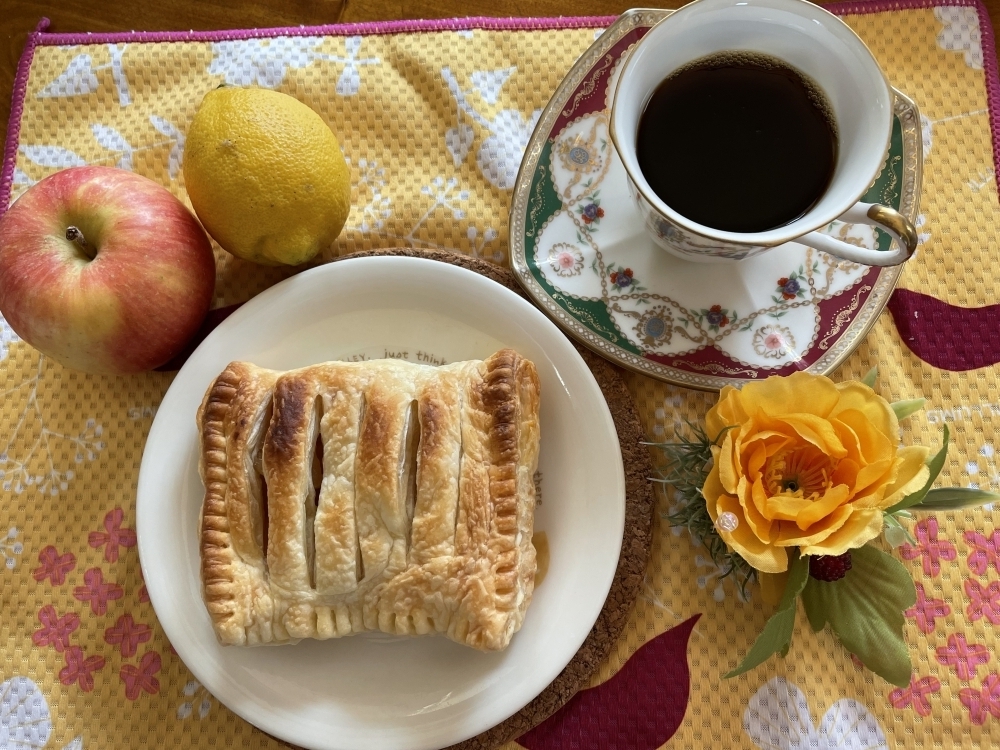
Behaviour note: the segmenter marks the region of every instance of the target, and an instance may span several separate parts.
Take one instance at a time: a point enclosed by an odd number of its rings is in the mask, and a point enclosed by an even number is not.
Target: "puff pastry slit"
[[[520,627],[534,588],[535,551],[531,543],[535,502],[534,481],[539,445],[539,385],[534,365],[512,350],[502,350],[487,359],[433,367],[392,360],[353,363],[331,362],[282,373],[235,361],[209,387],[197,416],[202,446],[200,470],[205,486],[200,542],[204,599],[217,636],[223,644],[250,645],[338,637],[373,629],[400,635],[436,633],[481,650],[502,650]]]

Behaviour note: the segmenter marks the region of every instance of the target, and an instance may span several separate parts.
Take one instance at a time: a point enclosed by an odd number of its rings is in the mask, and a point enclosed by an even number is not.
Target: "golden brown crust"
[[[241,363],[231,363],[208,389],[198,413],[198,422],[202,438],[202,452],[199,467],[206,490],[200,529],[201,567],[204,597],[218,634],[226,642],[245,643],[268,637],[259,631],[255,622],[261,606],[267,606],[259,597],[266,584],[266,570],[261,546],[258,539],[261,496],[257,481],[258,452],[269,415],[272,389],[277,373]]]
[[[355,513],[355,477],[357,446],[363,407],[363,391],[350,389],[350,372],[339,370],[327,373],[323,381],[321,432],[323,447],[323,476],[314,525],[315,543],[316,590],[319,596],[334,596],[349,593],[355,589],[364,572],[357,548],[357,533]],[[330,615],[329,628],[338,628],[336,616]]]
[[[533,364],[511,350],[501,350],[485,361],[463,362],[436,368],[392,360],[356,363],[327,363],[279,374],[244,363],[231,363],[208,390],[198,416],[202,439],[202,475],[206,487],[202,527],[202,574],[206,604],[220,641],[229,644],[279,643],[302,638],[329,638],[375,629],[398,634],[444,633],[456,641],[484,650],[503,649],[521,624],[533,591],[535,556],[531,541],[535,501],[533,476],[538,458],[538,381]]]

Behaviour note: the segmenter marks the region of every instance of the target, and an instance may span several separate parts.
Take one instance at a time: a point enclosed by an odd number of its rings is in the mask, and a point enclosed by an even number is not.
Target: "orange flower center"
[[[764,469],[764,485],[769,495],[789,494],[806,498],[814,498],[826,492],[831,486],[831,477],[835,468],[834,460],[811,444],[779,452],[767,460]]]

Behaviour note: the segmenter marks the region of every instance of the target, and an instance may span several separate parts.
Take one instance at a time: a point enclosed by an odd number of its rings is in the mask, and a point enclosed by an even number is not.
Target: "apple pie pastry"
[[[201,571],[205,601],[219,640],[225,644],[249,645],[339,637],[373,629],[393,634],[441,633],[458,642],[483,650],[504,649],[520,626],[533,592],[536,565],[532,537],[535,496],[533,479],[539,450],[539,386],[534,364],[507,348],[486,359],[434,367],[393,360],[324,363],[282,373],[238,361],[229,365],[208,389],[198,413],[201,442],[200,472],[206,488],[200,532]]]

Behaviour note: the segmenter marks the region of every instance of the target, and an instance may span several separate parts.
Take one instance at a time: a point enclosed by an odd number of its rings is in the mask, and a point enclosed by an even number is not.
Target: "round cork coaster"
[[[617,430],[622,453],[626,484],[626,512],[624,536],[617,568],[606,602],[590,633],[571,661],[547,688],[518,712],[494,727],[472,738],[451,746],[445,750],[492,750],[516,738],[536,726],[558,710],[587,683],[606,657],[622,630],[641,586],[649,554],[654,496],[648,479],[653,473],[648,451],[642,443],[644,435],[636,409],[622,378],[622,370],[588,350],[577,346],[578,350],[595,377],[604,395]],[[418,257],[456,265],[478,273],[524,296],[512,272],[487,261],[447,251],[426,251],[410,249],[389,249],[359,252],[334,260],[373,256],[399,256]]]

